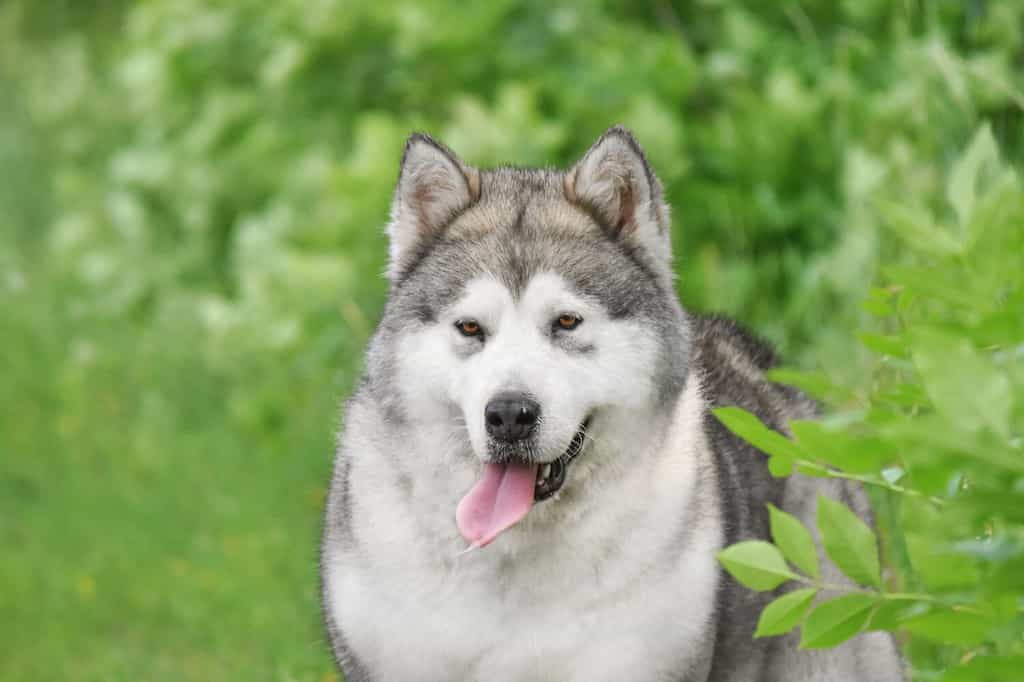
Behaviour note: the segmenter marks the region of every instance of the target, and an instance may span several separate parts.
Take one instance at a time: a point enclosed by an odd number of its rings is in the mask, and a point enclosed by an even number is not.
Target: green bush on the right
[[[801,626],[801,648],[830,648],[866,630],[898,631],[907,641],[917,680],[1011,680],[1024,674],[1024,441],[1024,193],[1019,176],[1003,162],[989,127],[983,126],[946,174],[945,206],[937,210],[917,205],[898,192],[899,182],[869,198],[867,208],[903,244],[863,306],[878,322],[858,338],[876,356],[867,373],[855,382],[832,382],[826,375],[779,371],[775,379],[803,387],[831,405],[830,416],[820,422],[793,422],[793,440],[784,439],[738,408],[723,408],[717,414],[726,426],[767,453],[773,476],[806,475],[856,479],[873,491],[884,548],[880,565],[875,533],[841,503],[819,498],[817,525],[827,555],[851,580],[838,597],[814,604],[818,590],[837,588],[821,584],[810,534],[793,517],[771,508],[773,544],[746,542],[724,549],[719,559],[735,578],[752,589],[769,590],[791,580],[804,586],[771,602],[763,611],[756,636],[774,636]]]

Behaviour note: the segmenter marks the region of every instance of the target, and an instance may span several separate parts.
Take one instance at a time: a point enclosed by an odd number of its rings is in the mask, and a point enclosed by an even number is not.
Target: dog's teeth
[[[539,486],[543,486],[546,482],[550,474],[551,468],[551,464],[543,464],[540,469],[536,484]]]

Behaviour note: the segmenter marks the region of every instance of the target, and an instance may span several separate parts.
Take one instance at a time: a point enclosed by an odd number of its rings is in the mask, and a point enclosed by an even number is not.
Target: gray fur
[[[795,667],[812,668],[818,673],[814,679],[902,680],[895,643],[887,634],[865,635],[835,650],[798,651],[796,633],[779,638],[752,640],[760,609],[780,593],[757,593],[744,588],[726,574],[719,588],[718,612],[719,616],[712,680],[745,679],[741,672],[751,667],[766,671],[764,679],[785,681]],[[771,539],[765,505],[771,503],[793,514],[813,528],[816,495],[822,494],[846,503],[867,520],[871,513],[863,490],[847,481],[810,479],[799,476],[772,479],[765,465],[765,458],[754,447],[733,435],[708,411],[705,427],[717,456],[717,478],[726,545],[750,539]],[[788,421],[816,417],[816,405],[794,388],[769,382],[762,373],[778,364],[771,348],[732,321],[720,317],[698,318],[696,325],[694,359],[701,372],[709,407],[737,406],[758,415],[762,421],[777,431],[788,433]],[[823,581],[833,584],[848,582],[822,553]],[[847,677],[829,677],[838,668],[850,669]],[[744,651],[743,657],[732,656],[732,652]]]
[[[690,316],[680,307],[672,287],[668,214],[658,182],[631,133],[614,127],[569,171],[510,168],[475,170],[428,136],[414,135],[407,147],[392,213],[391,292],[380,324],[369,346],[364,380],[348,404],[326,510],[321,565],[324,616],[333,651],[349,682],[395,679],[390,657],[421,656],[418,679],[568,679],[548,656],[538,656],[535,670],[523,677],[531,646],[542,650],[528,628],[508,630],[506,642],[519,674],[502,668],[503,650],[483,643],[489,624],[479,620],[480,651],[471,637],[444,644],[445,621],[416,630],[414,624],[467,592],[487,598],[478,618],[514,621],[518,602],[565,623],[551,632],[569,631],[589,615],[578,604],[592,604],[596,619],[614,604],[632,605],[640,623],[662,605],[650,603],[651,584],[680,585],[675,574],[688,575],[682,555],[712,567],[714,550],[741,540],[769,538],[767,503],[776,504],[813,526],[814,499],[819,492],[842,500],[869,519],[864,492],[842,481],[769,477],[762,454],[724,429],[709,410],[737,404],[785,434],[789,420],[814,417],[816,405],[796,390],[767,381],[763,372],[778,362],[768,346],[729,320]],[[451,511],[480,466],[469,442],[441,423],[439,440],[428,432],[410,397],[433,404],[436,387],[407,385],[403,340],[449,325],[450,307],[478,277],[492,277],[520,304],[536,276],[556,272],[577,298],[599,305],[610,325],[634,330],[648,360],[634,390],[650,385],[651,405],[618,421],[616,400],[596,406],[592,446],[572,468],[565,487],[492,546],[460,558],[460,539]],[[808,682],[815,680],[898,682],[904,678],[892,638],[873,632],[831,650],[798,653],[794,636],[752,640],[759,610],[775,595],[750,592],[717,568],[708,591],[668,604],[678,615],[678,627],[693,634],[677,647],[653,645],[666,627],[652,629],[651,642],[620,637],[613,650],[596,643],[607,664],[586,679],[678,680],[688,682]],[[678,509],[651,529],[637,500],[616,499],[615,490],[644,490],[643,473],[676,460],[674,433],[693,411],[695,431],[682,443],[693,452]],[[568,363],[601,357],[601,343],[553,333],[535,338]],[[365,616],[341,624],[347,613],[342,593],[361,599],[371,588],[383,603],[357,607],[403,628],[404,635],[381,630]],[[452,363],[470,362],[483,348],[483,340],[452,337]],[[633,422],[645,445],[609,451],[618,435],[611,426]],[[570,586],[585,590],[559,611],[558,594],[544,590],[572,569]],[[456,424],[473,416],[442,400],[436,413]],[[528,568],[557,571],[547,578],[521,581]],[[843,582],[841,574],[826,561],[826,581]],[[587,526],[601,531],[583,539],[573,530]],[[440,643],[419,654],[407,653],[433,639]],[[583,656],[571,671],[582,676],[589,660]],[[660,500],[651,480],[651,508]],[[706,619],[696,605],[709,604]]]

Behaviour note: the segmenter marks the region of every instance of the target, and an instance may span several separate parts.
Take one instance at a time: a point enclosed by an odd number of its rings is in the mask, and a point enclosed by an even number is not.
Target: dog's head
[[[606,132],[570,171],[506,168],[484,171],[465,165],[450,149],[424,135],[412,135],[406,146],[389,224],[391,293],[371,359],[371,375],[387,378],[401,419],[450,430],[450,443],[467,443],[484,467],[484,477],[459,508],[459,525],[469,540],[483,545],[529,510],[529,503],[552,496],[565,482],[568,463],[595,440],[630,454],[631,443],[613,440],[642,438],[656,416],[671,410],[686,376],[686,327],[673,289],[669,219],[661,188],[633,135],[618,126]],[[514,499],[512,507],[501,509],[503,498]]]

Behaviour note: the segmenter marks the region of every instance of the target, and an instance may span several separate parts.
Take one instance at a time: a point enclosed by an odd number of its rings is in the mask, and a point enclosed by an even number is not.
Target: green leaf
[[[1008,491],[988,491],[970,487],[951,500],[947,508],[948,512],[956,518],[965,519],[974,518],[979,520],[990,519],[994,517],[1017,524],[1024,524],[1024,490],[1019,495]]]
[[[872,609],[877,599],[872,595],[860,593],[852,593],[819,604],[808,616],[804,622],[799,649],[816,649],[833,647],[856,635],[864,629],[871,615]]]
[[[973,208],[967,231],[967,248],[970,249],[989,235],[998,234],[1000,227],[1008,224],[1019,223],[1024,212],[1024,196],[1021,192],[1018,179],[1012,170],[1004,170],[998,179],[979,199]]]
[[[863,584],[881,588],[881,578],[876,535],[854,512],[842,504],[819,494],[817,510],[817,523],[824,547],[828,555],[840,570],[854,581]]]
[[[954,668],[947,671],[937,682],[1007,682],[1019,679],[1020,672],[1024,669],[1024,655],[1008,656],[996,656],[989,655],[974,658],[961,667]]]
[[[849,394],[849,390],[834,383],[827,375],[822,372],[803,371],[786,368],[775,368],[766,372],[766,376],[773,382],[795,387],[806,393],[819,399],[828,399],[833,402],[838,398],[846,398]]]
[[[887,201],[877,201],[877,207],[883,224],[915,250],[926,253],[942,256],[948,256],[960,253],[964,246],[946,230],[937,226],[929,212],[922,208],[913,208],[900,204]]]
[[[988,124],[985,123],[977,130],[968,148],[953,164],[948,177],[946,194],[947,199],[954,208],[961,226],[966,226],[970,220],[979,190],[979,183],[985,180],[984,176],[993,174],[1000,166],[999,150]]]
[[[811,535],[807,528],[795,517],[769,504],[771,536],[775,544],[781,551],[784,557],[807,575],[816,578],[820,576],[817,551]]]
[[[790,426],[802,451],[812,458],[826,463],[841,470],[854,473],[876,473],[887,460],[887,447],[877,439],[854,437],[844,430],[826,422],[818,420],[792,420]]]
[[[956,282],[956,272],[951,269],[904,266],[888,266],[883,268],[883,272],[896,284],[902,285],[924,298],[934,298],[965,310],[974,310],[978,307],[976,298],[970,291],[965,289],[962,281]],[[907,297],[908,303],[912,297]]]
[[[902,626],[907,630],[924,638],[939,642],[957,644],[965,646],[973,646],[981,643],[988,637],[993,625],[991,619],[981,614],[947,609],[941,609],[905,621]]]
[[[862,302],[862,308],[868,313],[878,317],[885,317],[895,314],[895,308],[893,304],[894,294],[890,289],[872,287],[869,292],[868,298]]]
[[[880,388],[877,394],[877,400],[891,402],[907,407],[913,407],[921,405],[927,402],[927,397],[919,383],[899,382],[895,382],[884,387]]]
[[[1024,309],[1024,290],[1018,293],[1018,300],[1007,302],[1003,309],[990,313],[975,325],[972,331],[972,338],[977,345],[984,346],[990,346],[997,345],[1012,346],[1024,337],[1024,315],[1019,314],[1019,310]]]
[[[783,478],[792,475],[794,468],[794,460],[789,457],[778,455],[770,457],[768,461],[768,467],[770,475],[775,478]]]
[[[879,435],[889,443],[900,443],[908,455],[916,451],[929,462],[935,462],[938,455],[949,454],[969,458],[1013,472],[1024,473],[1024,457],[1007,443],[1001,442],[995,433],[988,431],[964,431],[966,426],[950,420],[939,414],[925,414],[911,418],[896,419],[879,427]]]
[[[910,353],[905,339],[900,336],[892,336],[860,331],[856,335],[859,341],[867,348],[879,354],[906,359],[910,358]]]
[[[931,536],[915,533],[905,533],[905,541],[910,560],[919,577],[930,590],[945,590],[961,587],[969,587],[976,584],[979,578],[974,559],[950,549],[943,549]]]
[[[818,591],[816,588],[806,588],[790,592],[772,601],[762,610],[754,636],[756,638],[783,634],[789,631],[798,624],[809,608]]]
[[[919,327],[912,331],[914,365],[920,374],[927,393],[938,412],[947,419],[955,422],[960,429],[976,430],[986,426],[1005,439],[1009,439],[1010,429],[1009,421],[1013,404],[1012,386],[1006,374],[996,369],[990,360],[978,353],[965,338],[935,328]]]
[[[738,407],[723,407],[713,410],[716,417],[732,432],[747,441],[766,454],[792,459],[799,458],[802,454],[798,447],[789,439],[763,424],[758,417]]]
[[[745,541],[733,545],[719,552],[717,558],[731,575],[746,587],[758,591],[765,591],[773,589],[785,581],[799,577],[788,568],[780,551],[772,544],[762,541]]]
[[[875,608],[866,629],[873,630],[895,631],[899,629],[902,622],[927,611],[929,606],[919,601],[907,600],[886,600]]]

